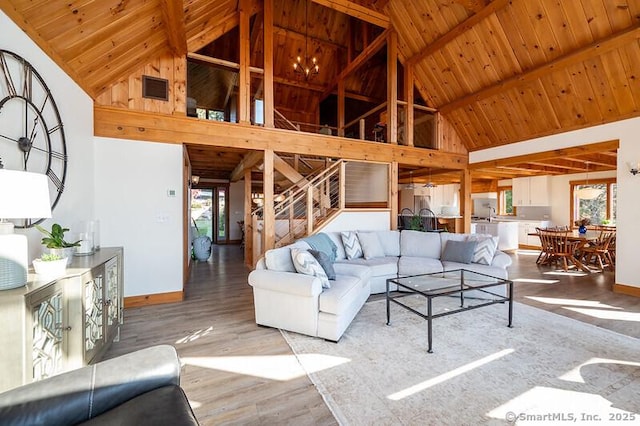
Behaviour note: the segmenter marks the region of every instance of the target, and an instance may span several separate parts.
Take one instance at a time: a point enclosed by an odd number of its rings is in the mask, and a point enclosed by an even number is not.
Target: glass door
[[[228,211],[228,186],[219,186],[215,187],[213,192],[215,195],[215,228],[216,232],[213,238],[214,243],[219,244],[224,244],[228,243],[229,235],[228,229],[229,225],[228,220],[229,216]]]
[[[213,205],[212,200],[213,189],[191,189],[191,213],[192,221],[191,225],[195,228],[193,231],[193,237],[202,236],[207,236],[213,239],[212,232]]]

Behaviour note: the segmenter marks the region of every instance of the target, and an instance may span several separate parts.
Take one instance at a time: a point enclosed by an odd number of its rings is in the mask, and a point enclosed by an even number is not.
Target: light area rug
[[[434,354],[427,353],[427,321],[392,303],[392,324],[387,327],[385,300],[367,302],[338,343],[284,331],[284,337],[340,424],[347,425],[408,425],[553,424],[640,425],[640,340],[619,334],[526,305],[515,303],[513,328],[507,328],[507,304],[499,304],[435,319],[433,323]]]

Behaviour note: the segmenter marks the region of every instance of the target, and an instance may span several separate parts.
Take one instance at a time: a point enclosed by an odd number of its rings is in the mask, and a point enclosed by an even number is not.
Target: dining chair
[[[614,257],[611,252],[612,243],[615,250],[615,245],[616,231],[608,228],[601,228],[599,236],[597,240],[581,249],[580,257],[584,259],[584,264],[596,264],[602,272],[608,267],[612,270],[614,270]]]
[[[581,269],[582,264],[576,257],[576,251],[581,243],[578,241],[572,241],[568,239],[570,232],[566,230],[540,229],[540,235],[541,241],[545,241],[547,255],[544,263],[555,263],[562,262],[563,271],[568,271],[569,267],[574,267]]]
[[[541,243],[541,250],[539,255],[535,262],[538,264],[545,264],[550,262],[551,248],[550,233],[541,233],[547,229],[543,228],[536,227],[536,233],[537,233]]]

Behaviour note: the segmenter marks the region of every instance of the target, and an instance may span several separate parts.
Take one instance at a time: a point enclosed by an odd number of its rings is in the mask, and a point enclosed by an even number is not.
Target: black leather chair
[[[176,351],[172,346],[160,345],[138,351],[58,375],[13,389],[0,394],[0,425],[73,425],[77,424],[98,425],[199,425],[183,391],[179,386],[180,364]]]

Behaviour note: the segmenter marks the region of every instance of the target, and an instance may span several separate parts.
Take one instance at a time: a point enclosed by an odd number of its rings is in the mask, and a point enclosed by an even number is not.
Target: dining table
[[[589,230],[585,233],[580,233],[576,230],[572,230],[567,237],[567,240],[574,242],[579,242],[575,251],[579,253],[584,246],[591,242],[594,242],[598,240],[600,236],[600,231]],[[585,272],[592,273],[594,271],[578,259],[575,259],[574,263],[577,268]],[[538,236],[537,232],[527,234],[530,236]]]

